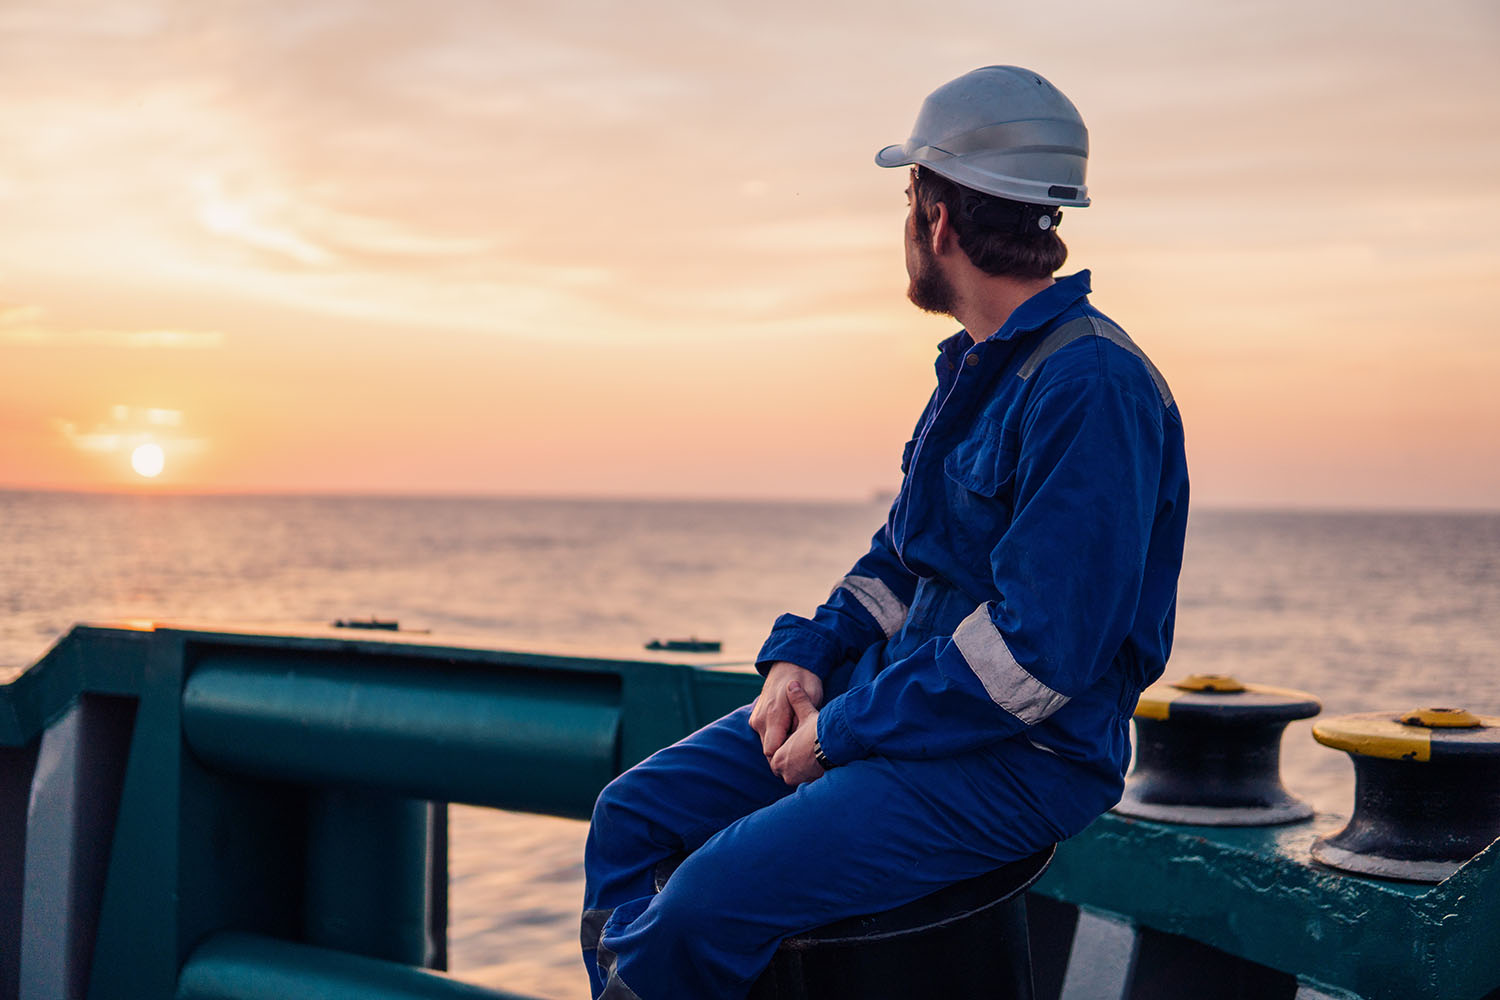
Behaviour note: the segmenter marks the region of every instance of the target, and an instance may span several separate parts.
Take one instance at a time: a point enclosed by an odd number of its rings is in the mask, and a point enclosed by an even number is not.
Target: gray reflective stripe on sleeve
[[[584,950],[591,950],[597,948],[601,939],[603,927],[612,913],[613,909],[590,909],[583,912],[581,924],[581,945]]]
[[[884,582],[874,577],[849,575],[839,582],[834,591],[842,588],[850,592],[871,615],[888,637],[894,636],[907,619],[908,607]]]
[[[601,943],[598,948],[598,966],[606,985],[598,1000],[640,1000],[637,994],[620,979],[616,966],[618,961],[617,955]]]
[[[1118,326],[1091,316],[1084,316],[1064,324],[1046,336],[1027,359],[1017,374],[1023,380],[1027,380],[1048,357],[1077,340],[1089,336],[1098,336],[1119,346],[1141,360],[1146,367],[1165,406],[1173,405],[1173,397],[1165,379],[1146,355]]]
[[[1018,664],[990,617],[987,604],[982,604],[955,629],[952,639],[994,703],[1028,725],[1036,725],[1067,703],[1069,699],[1040,681]]]

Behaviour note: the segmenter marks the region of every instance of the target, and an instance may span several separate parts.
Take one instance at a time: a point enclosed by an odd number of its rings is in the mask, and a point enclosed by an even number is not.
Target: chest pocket
[[[984,498],[1010,503],[1016,474],[1019,449],[1019,432],[982,417],[973,433],[947,456],[943,465],[946,477],[969,492]]]

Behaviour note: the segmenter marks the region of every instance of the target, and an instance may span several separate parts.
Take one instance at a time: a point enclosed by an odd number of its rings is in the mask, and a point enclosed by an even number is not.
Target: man
[[[1188,499],[1181,421],[1164,379],[1122,331],[1088,302],[1088,271],[1053,281],[1067,253],[1055,230],[1063,206],[1086,206],[1087,133],[1072,103],[1040,76],[1017,67],[986,67],[952,81],[927,97],[909,142],[879,152],[880,166],[912,166],[905,240],[910,299],[921,308],[954,316],[964,328],[940,345],[936,388],[902,457],[903,488],[869,549],[811,618],[782,615],[758,656],[765,682],[758,700],[639,764],[600,794],[587,847],[583,945],[596,997],[678,1000],[743,997],[784,936],[857,914],[881,911],[1029,854],[1077,832],[1118,800],[1129,755],[1128,721],[1140,690],[1162,674],[1170,646]],[[657,895],[652,871],[664,858],[688,856]]]

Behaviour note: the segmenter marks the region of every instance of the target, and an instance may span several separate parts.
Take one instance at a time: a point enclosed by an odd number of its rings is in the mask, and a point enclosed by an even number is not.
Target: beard
[[[915,262],[907,293],[909,300],[917,307],[927,312],[952,316],[956,303],[956,293],[951,283],[940,269],[929,245],[925,240],[914,240]]]

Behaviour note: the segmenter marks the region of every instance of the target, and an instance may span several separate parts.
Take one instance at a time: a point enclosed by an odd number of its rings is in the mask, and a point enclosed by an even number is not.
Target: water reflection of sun
[[[160,445],[153,443],[145,443],[136,447],[131,455],[131,465],[135,472],[146,478],[153,478],[157,476],[163,471],[165,458],[163,450]]]

